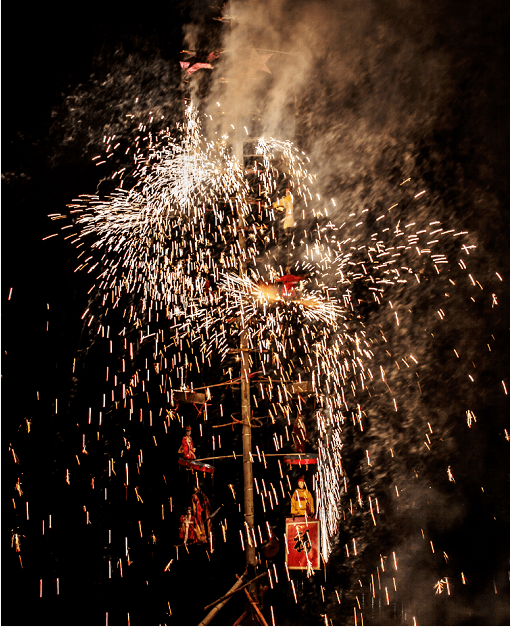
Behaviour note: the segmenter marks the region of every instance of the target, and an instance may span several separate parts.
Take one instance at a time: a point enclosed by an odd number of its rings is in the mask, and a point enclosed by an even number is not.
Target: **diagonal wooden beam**
[[[248,613],[247,611],[244,611],[242,615],[232,624],[235,626],[240,625],[241,623],[246,617]]]
[[[244,591],[247,596],[247,597],[253,608],[254,608],[257,615],[259,621],[263,626],[268,627],[268,625],[263,616],[260,610],[256,601],[254,601],[249,592],[247,588],[244,588]]]

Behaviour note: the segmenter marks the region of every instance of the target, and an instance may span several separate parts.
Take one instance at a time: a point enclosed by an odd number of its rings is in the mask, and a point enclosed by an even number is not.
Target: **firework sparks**
[[[209,402],[211,386],[239,384],[231,358],[240,361],[239,338],[246,337],[253,366],[249,375],[268,409],[276,453],[284,446],[283,434],[277,432],[278,424],[286,421],[285,434],[297,404],[291,393],[294,383],[309,383],[316,400],[318,470],[315,485],[323,562],[327,563],[344,511],[344,503],[367,513],[377,527],[378,499],[349,485],[342,463],[343,433],[350,422],[355,433],[363,434],[370,419],[363,400],[375,393],[386,394],[393,413],[402,412],[403,401],[395,398],[396,379],[408,371],[417,376],[423,355],[417,351],[392,356],[388,330],[369,326],[360,312],[363,307],[386,308],[396,331],[406,333],[410,310],[399,296],[403,290],[420,290],[429,270],[439,279],[449,260],[440,247],[447,239],[464,235],[445,230],[439,222],[394,224],[390,212],[398,205],[394,204],[378,216],[370,238],[358,237],[368,216],[349,214],[354,219],[339,226],[330,218],[302,156],[290,143],[260,138],[256,141],[254,165],[247,169],[228,153],[223,142],[209,143],[202,137],[197,113],[189,107],[178,140],[167,131],[149,138],[144,148],[137,144],[132,188],[126,190],[121,184],[110,197],[82,196],[70,206],[75,232],[62,231],[77,247],[78,271],[92,275],[91,302],[81,317],[89,330],[109,343],[109,352],[122,352],[122,373],[129,371],[129,380],[106,368],[106,383],[113,388],[101,396],[105,413],[110,402],[135,417],[140,397],[149,400],[155,376],[165,406],[165,434],[173,421],[182,421],[174,402],[174,392],[206,389]],[[281,223],[281,173],[274,166],[275,154],[287,164],[289,196],[303,217],[290,237]],[[285,245],[286,263],[303,277],[295,295],[285,295],[278,284],[284,272],[278,252]],[[196,387],[216,358],[230,365],[224,382]],[[133,489],[137,503],[144,503],[132,477],[141,472],[144,458],[141,449],[135,466],[123,461],[126,494]],[[254,481],[265,514],[278,505],[277,493]],[[153,367],[129,369],[144,346],[152,347]],[[239,530],[241,549],[257,544],[257,538]],[[472,287],[480,287],[462,258],[458,264]],[[365,449],[368,469],[376,467],[377,451]],[[447,319],[449,309],[444,305],[436,310],[441,323]],[[447,578],[436,583],[436,593],[449,588]],[[109,481],[116,477],[113,457],[109,462]],[[221,436],[213,435],[212,449],[221,448]],[[477,421],[472,411],[466,410],[468,427]],[[352,557],[362,550],[352,537]],[[257,459],[267,467],[264,451],[257,450]],[[207,422],[207,402],[199,421]],[[113,332],[112,311],[119,317]],[[85,434],[80,453],[87,454]],[[226,522],[220,526],[226,543]],[[292,252],[299,239],[300,254]],[[124,452],[132,445],[124,438]],[[471,247],[465,245],[462,251],[468,256]],[[433,443],[427,432],[427,450]],[[413,197],[423,199],[425,189]],[[450,466],[447,479],[454,482]],[[140,408],[140,422],[147,417]],[[126,538],[125,554],[130,564]],[[394,571],[398,564],[393,551]],[[151,427],[153,412],[148,410]]]

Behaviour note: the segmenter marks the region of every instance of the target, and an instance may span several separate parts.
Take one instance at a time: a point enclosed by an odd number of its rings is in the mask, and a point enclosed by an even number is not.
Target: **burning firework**
[[[98,333],[105,330],[99,319],[109,309],[120,309],[125,324],[138,330],[137,347],[152,336],[166,364],[170,358],[173,366],[159,371],[163,386],[185,390],[185,382],[196,371],[216,350],[224,360],[242,332],[247,333],[250,349],[261,355],[261,372],[272,381],[269,394],[284,401],[284,408],[290,401],[286,387],[296,375],[309,376],[322,409],[317,413],[319,437],[319,509],[325,530],[322,551],[325,562],[331,550],[329,540],[336,532],[340,515],[342,427],[348,414],[363,431],[362,394],[368,392],[378,373],[385,384],[389,375],[378,360],[376,341],[358,313],[360,304],[394,309],[394,322],[398,327],[406,315],[387,300],[386,292],[420,285],[425,268],[432,267],[438,276],[448,259],[439,249],[446,237],[455,238],[463,234],[444,229],[437,220],[418,230],[418,222],[381,228],[366,242],[355,235],[363,221],[350,228],[354,235],[342,237],[343,227],[332,222],[301,156],[290,143],[258,139],[254,164],[246,170],[222,144],[209,143],[201,136],[197,113],[190,106],[178,140],[165,131],[153,138],[149,132],[144,152],[139,146],[135,156],[135,184],[127,191],[120,186],[109,198],[86,197],[71,206],[79,233],[70,235],[84,257],[77,269],[96,275],[95,298],[100,301]],[[301,294],[290,299],[278,295],[275,262],[284,241],[288,261],[301,264],[307,286]],[[295,214],[301,208],[301,224],[290,233],[278,223],[278,195],[282,185],[291,186]],[[374,219],[377,225],[391,224],[392,207]],[[162,320],[171,321],[172,343],[166,342]],[[277,154],[286,163],[285,174],[273,166]],[[402,359],[409,369],[419,363],[413,355]],[[190,350],[175,354],[174,346],[187,342]],[[246,263],[251,276],[233,274]],[[295,253],[297,238],[301,247]]]
[[[382,516],[377,495],[358,485],[346,472],[350,434],[361,439],[373,424],[371,401],[375,396],[397,416],[408,400],[400,395],[401,383],[414,376],[414,389],[420,392],[419,369],[426,357],[419,342],[412,351],[390,345],[394,334],[408,333],[413,321],[410,306],[431,280],[449,295],[463,274],[473,287],[478,285],[459,253],[469,254],[472,249],[462,232],[444,228],[437,220],[423,222],[417,218],[403,221],[395,203],[377,214],[367,210],[338,213],[334,199],[325,203],[306,167],[306,157],[289,143],[263,138],[256,140],[251,164],[240,164],[230,153],[226,141],[211,143],[202,136],[196,112],[190,107],[177,137],[167,131],[147,135],[143,147],[137,142],[132,179],[115,173],[122,181],[110,197],[82,196],[70,206],[73,223],[62,228],[79,252],[77,271],[86,272],[95,280],[83,319],[90,335],[109,342],[109,352],[122,355],[122,369],[106,366],[106,388],[98,421],[100,430],[105,416],[122,409],[127,420],[149,416],[150,427],[159,420],[168,434],[172,422],[183,421],[174,400],[175,394],[205,389],[209,401],[211,388],[238,385],[239,342],[242,335],[247,341],[254,404],[267,408],[275,453],[257,450],[259,461],[266,465],[266,455],[278,454],[289,440],[290,418],[307,400],[292,393],[295,382],[306,384],[315,401],[313,431],[317,433],[318,471],[314,484],[321,527],[321,553],[325,564],[336,544],[340,523],[356,509],[366,514],[375,528]],[[133,439],[125,435],[123,448],[109,459],[108,481],[114,481],[121,467],[126,490],[133,488],[137,503],[145,504],[144,488],[133,484],[133,465],[139,475],[144,456],[141,447],[135,465],[132,459]],[[278,505],[277,492],[256,487],[265,513]],[[356,559],[364,541],[353,537],[346,547],[347,559]],[[126,543],[125,552],[111,555],[110,563],[132,563]],[[370,470],[382,453],[366,448],[366,466]],[[209,418],[207,402],[199,416],[201,433]],[[437,308],[438,322],[448,317],[448,308],[443,304]],[[83,433],[80,451],[84,456],[92,447]],[[382,311],[390,313],[391,325],[379,325]],[[429,423],[425,446],[431,451],[433,430]],[[212,449],[222,448],[221,436],[213,434]],[[413,193],[413,202],[423,203],[426,193]],[[476,420],[471,410],[466,410],[469,425]],[[66,469],[66,482],[72,485],[73,473]],[[292,281],[292,293],[282,286],[286,280]],[[458,262],[459,271],[451,273],[452,261]],[[253,539],[240,537],[244,548]],[[393,458],[392,441],[385,442]],[[226,542],[226,523],[221,527]],[[223,377],[216,374],[223,364]]]

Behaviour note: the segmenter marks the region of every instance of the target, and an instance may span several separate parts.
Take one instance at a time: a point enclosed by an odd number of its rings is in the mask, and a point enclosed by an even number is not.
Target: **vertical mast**
[[[254,521],[253,476],[251,434],[251,421],[249,371],[249,354],[247,330],[244,328],[241,333],[240,343],[241,357],[241,404],[242,426],[243,460],[244,495],[244,514],[246,526],[246,531],[248,535],[246,547],[246,564],[250,578],[253,578],[256,561],[253,533]],[[243,257],[241,261],[240,276],[246,276],[246,262],[244,253],[246,247],[244,231],[245,221],[240,212],[238,217],[239,225],[239,243]]]
[[[241,405],[242,427],[243,460],[244,500],[244,509],[245,529],[247,534],[246,551],[246,564],[249,578],[253,578],[255,574],[256,558],[254,542],[254,509],[253,486],[252,447],[251,438],[251,418],[249,372],[249,351],[247,330],[243,327],[240,339],[241,367]],[[242,211],[238,204],[238,216],[240,259],[239,275],[244,278],[247,273],[245,226],[246,225]],[[239,132],[240,120],[236,119],[234,123],[235,128],[234,132],[233,149],[235,155],[244,171],[243,139]],[[231,0],[230,7],[231,29],[235,18],[235,0]],[[255,585],[251,584],[250,592],[255,599]]]

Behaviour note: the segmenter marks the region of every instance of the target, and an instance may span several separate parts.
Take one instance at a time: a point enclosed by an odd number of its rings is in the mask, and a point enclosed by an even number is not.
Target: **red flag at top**
[[[195,72],[200,69],[213,69],[213,66],[209,63],[194,63],[192,66],[187,69],[187,74],[191,74]]]

